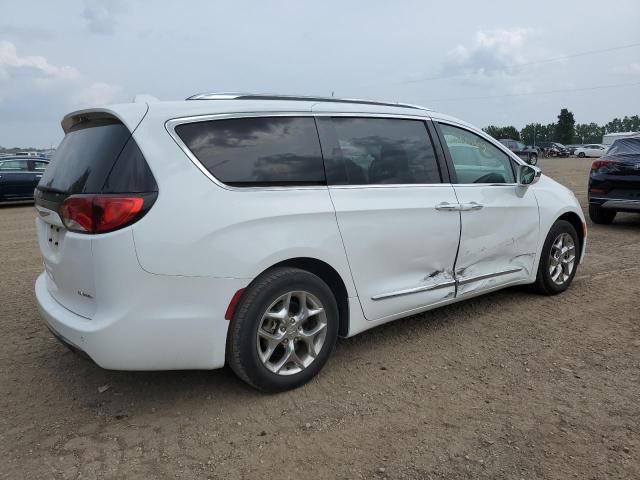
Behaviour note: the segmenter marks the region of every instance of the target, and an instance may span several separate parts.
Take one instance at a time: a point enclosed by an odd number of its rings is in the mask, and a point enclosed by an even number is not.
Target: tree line
[[[548,124],[530,123],[520,130],[513,126],[498,127],[493,125],[483,128],[485,132],[497,139],[503,139],[508,138],[521,141],[528,145],[544,141],[550,141],[567,144],[601,143],[603,135],[610,133],[636,131],[640,131],[640,119],[639,115],[625,116],[621,119],[615,118],[603,126],[597,124],[593,122],[586,124],[576,124],[573,113],[564,107],[558,116],[558,122]]]

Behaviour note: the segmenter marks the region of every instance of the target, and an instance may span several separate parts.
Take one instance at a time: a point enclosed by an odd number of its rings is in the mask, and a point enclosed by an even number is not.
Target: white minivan
[[[268,392],[299,387],[317,374],[332,353],[338,336],[347,337],[396,319],[514,285],[531,284],[543,294],[556,294],[568,288],[585,253],[586,227],[581,207],[572,192],[523,162],[498,141],[460,120],[418,106],[333,98],[238,94],[200,94],[179,102],[160,102],[144,97],[134,103],[76,111],[62,119],[65,136],[36,190],[37,232],[45,268],[34,285],[39,309],[48,328],[67,346],[105,368],[123,370],[214,369],[228,364],[245,382]]]

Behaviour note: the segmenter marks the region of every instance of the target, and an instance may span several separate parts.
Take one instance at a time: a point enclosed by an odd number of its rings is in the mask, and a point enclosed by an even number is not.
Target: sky
[[[402,0],[244,1],[60,0],[54,1],[0,0],[0,146],[56,147],[64,135],[59,123],[65,114],[79,108],[131,101],[136,94],[150,94],[162,100],[179,100],[197,92],[226,91],[318,95],[396,101],[423,105],[461,118],[480,127],[491,125],[515,125],[518,129],[531,122],[549,123],[555,121],[561,108],[572,110],[578,123],[605,123],[613,118],[640,113],[640,0],[580,1],[459,1]]]

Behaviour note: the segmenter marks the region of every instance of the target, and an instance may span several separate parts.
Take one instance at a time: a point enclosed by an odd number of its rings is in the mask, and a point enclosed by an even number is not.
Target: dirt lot
[[[541,297],[516,288],[389,324],[340,343],[335,354],[318,378],[295,392],[266,396],[247,387],[228,370],[205,372],[131,373],[105,371],[75,356],[54,340],[38,318],[32,288],[40,267],[31,206],[0,207],[0,478],[432,478],[574,478],[587,479],[640,478],[640,216],[620,215],[612,227],[591,226],[587,261],[579,270],[572,288],[557,298]],[[550,159],[540,161],[544,171],[575,190],[584,206],[589,159]]]

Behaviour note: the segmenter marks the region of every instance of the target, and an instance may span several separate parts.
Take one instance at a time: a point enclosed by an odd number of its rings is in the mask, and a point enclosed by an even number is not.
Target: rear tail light
[[[607,173],[612,171],[617,170],[617,162],[612,160],[594,160],[591,169],[592,173]]]
[[[68,197],[63,203],[60,209],[60,216],[67,229],[75,232],[91,234],[110,232],[124,227],[133,223],[143,216],[153,203],[156,194],[126,195],[81,194]]]

